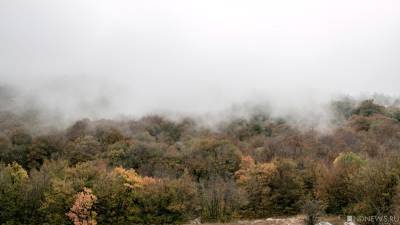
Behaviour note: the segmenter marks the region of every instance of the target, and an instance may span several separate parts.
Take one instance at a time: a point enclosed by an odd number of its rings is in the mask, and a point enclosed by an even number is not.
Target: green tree
[[[212,138],[203,138],[205,139],[195,140],[191,146],[190,151],[187,155],[185,160],[189,169],[193,176],[197,178],[198,180],[203,179],[209,179],[213,177],[221,177],[225,179],[232,178],[234,174],[239,168],[241,160],[241,154],[239,150],[234,145],[229,142],[225,140],[220,140]]]
[[[354,189],[354,185],[355,177],[359,173],[360,169],[364,167],[366,163],[360,156],[352,152],[348,152],[346,153],[342,153],[333,161],[333,166],[329,172],[324,173],[324,177],[319,178],[318,191],[318,197],[323,200],[327,207],[326,209],[328,213],[338,214],[342,213],[354,202],[356,202],[356,195],[359,190]]]
[[[353,114],[357,114],[363,116],[371,116],[374,114],[384,114],[385,112],[385,107],[381,106],[382,105],[375,104],[373,99],[369,99],[361,102],[358,107],[354,109]]]
[[[43,215],[45,215],[45,224],[52,225],[56,225],[63,224],[67,225],[72,223],[66,215],[74,201],[74,196],[76,193],[72,186],[73,186],[71,182],[65,179],[53,178],[51,181],[51,188],[45,192],[44,196],[44,200],[40,209]]]
[[[59,153],[61,150],[59,149],[49,141],[48,137],[38,137],[33,139],[32,144],[29,146],[27,156],[27,166],[29,169],[36,168],[34,169],[39,169],[46,159],[51,159],[52,156]]]
[[[138,210],[137,214],[139,224],[180,224],[186,221],[196,212],[198,206],[197,199],[197,194],[195,185],[187,178],[182,178],[180,179],[168,180],[164,179],[147,186],[139,191],[138,206]]]
[[[287,215],[291,215],[299,213],[302,209],[302,205],[304,201],[304,181],[297,164],[295,161],[287,159],[282,159],[275,162],[277,172],[273,176],[269,185],[269,187],[271,190],[269,198],[272,204],[272,211],[276,214]]]
[[[357,216],[357,215],[368,216],[385,216],[392,215],[394,209],[396,209],[398,203],[396,199],[398,188],[400,168],[397,160],[389,159],[378,159],[380,160],[369,161],[367,165],[363,167],[355,177],[353,184],[354,192],[357,200],[346,209],[347,213]],[[380,224],[377,222],[370,222],[366,221],[365,224],[374,225]]]
[[[124,137],[120,131],[116,128],[112,127],[105,127],[101,126],[103,127],[97,127],[96,129],[95,136],[99,142],[105,145],[113,144],[119,141],[122,141]]]
[[[246,206],[245,214],[251,217],[265,217],[273,215],[286,215],[295,214],[301,211],[304,198],[304,181],[295,161],[286,159],[282,159],[269,163],[257,164],[245,170],[238,173],[238,178],[237,182],[246,190],[248,197],[248,203]]]
[[[79,162],[83,162],[93,160],[95,159],[97,155],[103,152],[103,146],[92,136],[83,136],[85,137],[80,137],[71,142],[66,146],[65,153],[71,164],[75,164]]]
[[[16,224],[21,223],[24,217],[23,212],[24,200],[24,196],[21,194],[24,193],[25,186],[28,181],[28,174],[18,163],[13,163],[6,166],[0,164],[0,220],[3,223],[14,223]]]

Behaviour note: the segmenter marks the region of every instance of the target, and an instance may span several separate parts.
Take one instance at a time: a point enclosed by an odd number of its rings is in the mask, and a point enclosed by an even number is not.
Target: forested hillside
[[[265,114],[255,113],[249,117],[224,120],[215,127],[207,127],[190,118],[172,120],[162,116],[150,115],[137,120],[98,120],[82,119],[65,128],[35,129],[40,126],[29,112],[19,113],[3,110],[0,115],[0,224],[36,224],[61,225],[65,224],[86,225],[102,224],[106,225],[157,224],[180,224],[199,217],[202,222],[224,222],[239,219],[249,219],[302,214],[305,208],[317,207],[319,212],[334,215],[374,216],[385,215],[400,215],[400,109],[395,105],[379,105],[370,100],[358,102],[344,99],[332,102],[330,106],[333,116],[330,129],[324,132],[308,127],[295,126],[283,118],[275,118]]]

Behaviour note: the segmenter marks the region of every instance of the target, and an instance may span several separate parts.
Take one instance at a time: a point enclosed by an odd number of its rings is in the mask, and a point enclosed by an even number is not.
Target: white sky
[[[400,0],[236,0],[80,0],[0,0],[0,81],[20,88],[25,95],[35,97],[52,109],[71,114],[80,111],[88,114],[109,115],[114,113],[139,114],[159,110],[193,113],[202,113],[225,108],[232,104],[247,101],[267,100],[282,107],[307,102],[318,102],[334,94],[354,94],[378,92],[393,95],[399,95],[400,70]]]

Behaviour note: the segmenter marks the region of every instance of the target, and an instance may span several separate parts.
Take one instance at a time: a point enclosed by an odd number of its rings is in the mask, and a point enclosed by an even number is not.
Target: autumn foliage
[[[95,225],[97,224],[96,219],[96,213],[93,208],[97,198],[96,196],[92,194],[92,190],[88,188],[84,188],[84,190],[76,195],[75,197],[75,201],[69,212],[66,214],[71,221],[73,221],[74,225]]]
[[[59,225],[79,225],[110,224],[121,225],[144,224],[181,224],[197,218],[203,222],[212,221],[224,222],[239,219],[249,219],[293,215],[307,213],[307,224],[313,223],[324,213],[335,215],[374,216],[396,216],[400,215],[400,108],[395,104],[388,106],[378,104],[371,100],[360,102],[343,99],[332,103],[332,114],[331,129],[323,132],[313,127],[299,125],[290,118],[277,118],[257,113],[248,117],[223,121],[217,126],[210,128],[203,126],[192,119],[171,120],[161,116],[150,115],[138,120],[80,120],[66,128],[40,129],[24,119],[11,113],[0,113],[0,224]]]

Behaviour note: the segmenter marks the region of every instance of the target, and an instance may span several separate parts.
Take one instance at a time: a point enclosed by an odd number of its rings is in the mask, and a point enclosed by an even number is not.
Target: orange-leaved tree
[[[97,198],[93,193],[92,195],[92,190],[88,188],[84,188],[84,190],[83,191],[78,193],[75,198],[75,201],[69,212],[66,214],[71,221],[73,221],[74,225],[95,225],[97,224],[96,219],[96,213],[93,208],[94,203],[96,202]]]

